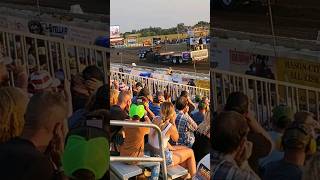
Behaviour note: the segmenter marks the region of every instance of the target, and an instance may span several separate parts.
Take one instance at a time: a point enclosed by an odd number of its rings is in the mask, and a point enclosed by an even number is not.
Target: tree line
[[[176,27],[172,27],[170,28],[164,29],[160,27],[153,27],[145,28],[138,30],[133,30],[130,32],[126,32],[122,34],[125,38],[126,37],[131,34],[140,34],[141,37],[155,36],[159,35],[163,35],[187,33],[188,29],[190,29],[200,27],[205,27],[209,29],[211,23],[203,21],[199,21],[198,23],[193,26],[187,26],[183,23],[179,23]]]

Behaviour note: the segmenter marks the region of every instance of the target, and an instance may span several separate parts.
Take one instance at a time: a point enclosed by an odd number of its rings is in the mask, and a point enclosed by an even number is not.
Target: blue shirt
[[[193,121],[194,120],[197,124],[198,125],[202,122],[204,121],[204,114],[198,111],[192,114]]]
[[[149,109],[153,112],[155,116],[160,116],[160,106],[161,105],[157,104],[150,103],[149,105]]]

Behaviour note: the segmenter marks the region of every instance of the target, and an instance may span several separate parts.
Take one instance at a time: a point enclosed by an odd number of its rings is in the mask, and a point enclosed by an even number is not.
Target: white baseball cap
[[[44,70],[40,70],[40,71],[33,72],[30,77],[30,81],[32,85],[33,86],[35,91],[39,91],[52,87],[57,87],[61,84],[60,80],[56,78],[52,78],[49,73],[49,72]]]

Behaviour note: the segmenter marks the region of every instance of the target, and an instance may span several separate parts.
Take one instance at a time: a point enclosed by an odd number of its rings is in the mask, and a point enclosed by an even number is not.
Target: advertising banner
[[[318,63],[297,59],[281,58],[277,59],[277,79],[283,81],[289,82],[302,85],[320,88],[320,63]]]
[[[195,81],[196,87],[198,87],[208,89],[210,89],[210,81],[208,80],[197,80]]]
[[[110,38],[119,38],[120,36],[120,26],[116,25],[114,26],[110,26]]]
[[[137,43],[137,37],[128,37],[127,41],[128,45],[136,45]]]

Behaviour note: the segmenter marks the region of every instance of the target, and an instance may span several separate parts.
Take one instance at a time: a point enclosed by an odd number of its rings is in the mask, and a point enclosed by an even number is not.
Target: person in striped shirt
[[[253,180],[260,179],[256,173],[252,170],[248,163],[248,160],[251,155],[252,149],[252,143],[246,139],[249,132],[249,127],[244,116],[234,111],[226,111],[221,113],[213,120],[213,124],[211,125],[212,137],[212,147],[210,169],[211,167],[211,180]]]
[[[192,148],[193,143],[195,142],[195,138],[194,133],[198,128],[197,124],[196,123],[190,116],[188,113],[189,111],[188,98],[182,96],[178,98],[176,102],[176,108],[178,112],[177,111],[176,126],[177,128],[179,133],[179,137],[178,142],[174,143],[177,145],[183,145]]]

